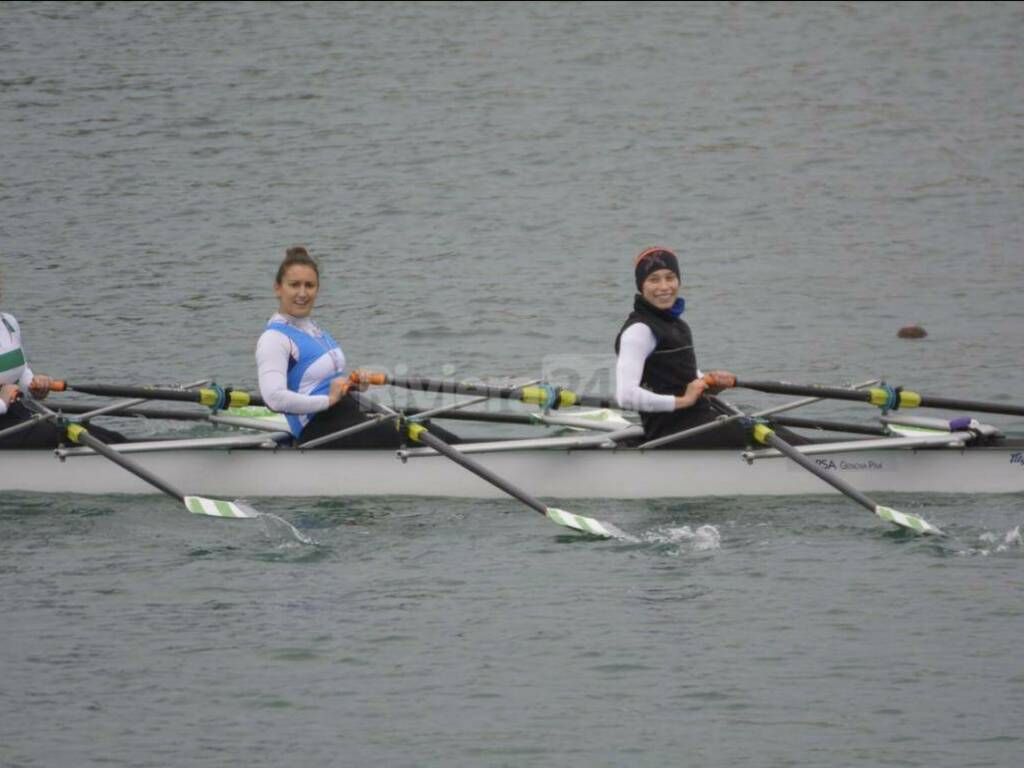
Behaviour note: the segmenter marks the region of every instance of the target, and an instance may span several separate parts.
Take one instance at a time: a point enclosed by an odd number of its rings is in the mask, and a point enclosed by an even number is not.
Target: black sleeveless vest
[[[649,327],[657,341],[655,349],[645,363],[641,383],[644,388],[657,394],[682,395],[688,383],[697,377],[698,367],[690,328],[686,322],[667,311],[658,309],[637,293],[634,303],[634,309],[621,328],[615,342],[615,353],[619,352],[621,334],[635,323],[643,323]],[[653,439],[687,429],[714,419],[715,414],[705,399],[701,399],[693,407],[670,412],[640,413],[646,439]]]

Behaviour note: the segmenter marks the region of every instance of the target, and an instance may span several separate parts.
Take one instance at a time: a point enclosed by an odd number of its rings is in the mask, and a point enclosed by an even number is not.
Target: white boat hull
[[[391,450],[311,450],[245,448],[232,450],[180,450],[130,454],[130,458],[186,494],[234,497],[408,495],[412,496],[497,497],[503,493],[444,457],[416,457],[402,463]],[[761,459],[749,465],[733,450],[649,451],[592,449],[567,451],[541,450],[475,455],[475,459],[499,475],[541,498],[642,498],[835,493],[831,487],[785,458]],[[876,450],[814,457],[815,462],[865,492],[1024,493],[1024,449],[1018,443],[998,447]],[[0,450],[0,490],[76,494],[156,493],[155,489],[102,456],[82,455],[59,459],[50,451]]]

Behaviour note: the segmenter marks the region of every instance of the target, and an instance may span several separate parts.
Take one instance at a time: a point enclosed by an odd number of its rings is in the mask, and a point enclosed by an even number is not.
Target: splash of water
[[[665,545],[684,545],[688,550],[697,552],[721,549],[721,534],[715,526],[709,525],[701,525],[695,530],[689,526],[675,527],[665,527],[646,532],[642,535],[642,542]]]
[[[1003,534],[991,532],[982,533],[979,538],[982,545],[978,547],[972,547],[960,553],[962,555],[977,555],[986,556],[1003,553],[1013,550],[1018,550],[1024,547],[1024,539],[1021,534],[1020,526],[1017,526]]]
[[[305,535],[289,522],[274,514],[265,512],[260,514],[258,518],[262,525],[265,534],[271,539],[292,538],[299,543],[307,545],[312,545],[316,544],[315,540]]]

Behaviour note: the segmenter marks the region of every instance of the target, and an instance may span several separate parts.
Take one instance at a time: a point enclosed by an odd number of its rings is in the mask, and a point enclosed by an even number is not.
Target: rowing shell
[[[302,450],[290,448],[243,447],[200,450],[182,448],[132,454],[135,461],[172,484],[187,485],[194,494],[248,497],[301,496],[331,497],[392,495],[487,498],[502,495],[493,487],[444,458],[423,456],[400,461],[394,450]],[[646,498],[757,495],[797,495],[830,493],[828,486],[800,467],[782,459],[763,459],[748,464],[735,449],[641,451],[633,449],[588,448],[575,450],[542,449],[477,455],[477,460],[490,470],[547,498]],[[1006,440],[994,446],[878,449],[812,457],[818,465],[866,491],[954,493],[1024,493],[1024,440]],[[4,450],[0,452],[0,491],[91,494],[154,493],[154,489],[101,456],[86,454],[58,458],[51,450]]]

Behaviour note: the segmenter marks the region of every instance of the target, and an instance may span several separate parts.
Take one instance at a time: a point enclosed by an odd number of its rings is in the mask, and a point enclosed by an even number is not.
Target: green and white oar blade
[[[560,509],[548,507],[544,515],[554,522],[565,527],[593,535],[607,538],[630,539],[629,535],[612,525],[590,518],[565,511]]]
[[[924,535],[945,535],[942,530],[916,515],[903,513],[891,508],[879,505],[874,510],[877,516],[884,520],[897,526]]]
[[[185,496],[184,500],[187,508],[191,513],[195,514],[226,518],[255,518],[260,516],[259,512],[243,502],[237,501],[231,502],[196,496]]]

